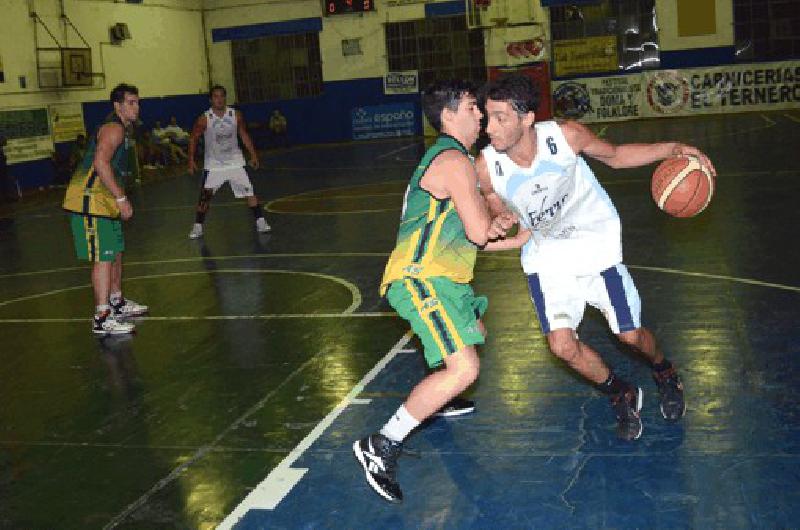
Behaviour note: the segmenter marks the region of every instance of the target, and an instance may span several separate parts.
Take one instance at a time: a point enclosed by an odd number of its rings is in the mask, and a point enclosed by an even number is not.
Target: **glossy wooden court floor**
[[[478,403],[475,415],[431,422],[407,441],[419,456],[401,458],[398,475],[407,500],[401,505],[388,505],[369,489],[351,453],[351,442],[379,428],[425,371],[417,344],[376,292],[380,274],[394,241],[405,182],[424,148],[420,139],[297,148],[267,154],[253,180],[274,231],[265,237],[254,234],[251,213],[225,190],[210,209],[204,241],[188,241],[198,180],[186,175],[138,187],[134,194],[135,218],[126,227],[125,295],[152,307],[132,338],[96,339],[88,329],[92,306],[87,267],[74,259],[67,221],[55,203],[0,220],[0,528],[41,529],[103,528],[170,529],[227,527],[276,529],[793,528],[800,522],[800,317],[800,254],[797,234],[800,187],[800,111],[610,124],[595,129],[614,142],[679,139],[705,149],[719,168],[718,192],[707,212],[692,220],[675,220],[658,211],[649,196],[649,168],[615,171],[593,164],[622,216],[625,257],[643,298],[643,319],[684,374],[689,412],[680,424],[662,421],[648,367],[616,346],[598,314],[588,312],[579,333],[621,373],[644,387],[644,435],[634,444],[615,439],[613,415],[603,396],[570,372],[545,349],[515,254],[480,255],[474,286],[491,299],[480,380],[468,394]]]

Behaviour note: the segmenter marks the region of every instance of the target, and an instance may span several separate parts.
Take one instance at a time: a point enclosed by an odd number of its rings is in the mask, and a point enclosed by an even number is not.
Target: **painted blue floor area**
[[[643,438],[631,444],[615,438],[613,416],[605,398],[555,362],[541,341],[531,340],[523,349],[499,329],[482,356],[482,375],[471,396],[479,404],[475,414],[453,419],[435,419],[411,436],[405,445],[420,456],[402,456],[399,462],[398,479],[406,497],[401,505],[388,504],[369,488],[350,448],[352,441],[379,428],[425,372],[420,353],[400,353],[366,388],[361,397],[373,399],[369,405],[351,405],[294,466],[310,470],[274,511],[251,511],[237,524],[239,529],[389,528],[393,529],[580,528],[793,528],[800,519],[800,400],[792,390],[799,376],[796,364],[787,361],[800,347],[790,317],[797,294],[768,288],[682,279],[688,292],[715,291],[692,299],[714,300],[715,318],[695,319],[705,308],[695,307],[695,313],[664,303],[648,312],[663,325],[653,326],[680,366],[687,388],[688,414],[679,424],[668,424],[660,416],[656,389],[645,364],[617,349],[597,315],[589,315],[579,331],[583,339],[598,348],[620,373],[641,385],[645,393]],[[649,292],[660,280],[654,272],[634,273],[640,288]],[[509,314],[498,308],[500,315],[486,324],[497,329]],[[535,337],[536,329],[518,331],[519,338]],[[691,338],[693,359],[680,347]],[[758,312],[761,307],[786,308],[784,312]],[[740,311],[736,326],[725,326]]]

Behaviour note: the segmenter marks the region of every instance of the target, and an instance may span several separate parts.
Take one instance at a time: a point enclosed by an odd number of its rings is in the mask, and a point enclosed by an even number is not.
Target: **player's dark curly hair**
[[[481,100],[485,103],[486,99],[508,102],[517,113],[521,115],[530,112],[536,112],[538,108],[540,98],[539,89],[528,76],[516,74],[509,74],[487,84],[481,92]]]
[[[463,95],[476,95],[475,86],[470,82],[462,80],[443,80],[434,82],[423,91],[422,100],[422,107],[426,117],[430,123],[437,131],[441,131],[441,113],[446,108],[452,111],[456,111]]]
[[[130,94],[138,96],[138,88],[132,85],[124,83],[120,83],[111,91],[110,96],[110,102],[123,103],[125,99],[125,94]]]

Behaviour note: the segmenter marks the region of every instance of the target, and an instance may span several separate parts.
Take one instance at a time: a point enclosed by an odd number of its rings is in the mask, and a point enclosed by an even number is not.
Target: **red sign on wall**
[[[488,76],[490,81],[494,80],[503,75],[511,73],[521,74],[530,77],[539,90],[539,107],[536,113],[536,121],[550,120],[553,115],[551,102],[550,79],[549,69],[547,61],[536,63],[514,67],[489,67]]]

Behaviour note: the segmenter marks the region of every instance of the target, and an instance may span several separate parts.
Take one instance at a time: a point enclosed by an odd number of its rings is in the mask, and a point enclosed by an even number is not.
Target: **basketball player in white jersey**
[[[189,235],[189,239],[196,239],[203,236],[203,224],[212,198],[222,185],[229,182],[235,198],[245,198],[248,206],[252,210],[255,220],[255,224],[257,232],[268,232],[270,228],[266,221],[251,182],[244,167],[246,162],[238,143],[240,137],[249,155],[249,164],[254,170],[259,168],[258,158],[241,112],[226,105],[226,88],[216,84],[210,91],[211,108],[204,112],[196,121],[191,134],[188,150],[188,169],[191,175],[196,171],[195,152],[198,139],[204,135],[204,177],[197,206],[195,223]]]
[[[530,294],[551,351],[610,397],[618,422],[617,435],[624,440],[637,440],[642,432],[640,413],[643,397],[642,389],[617,377],[594,349],[579,340],[576,330],[582,319],[586,303],[599,309],[618,338],[646,358],[651,364],[660,396],[662,414],[667,421],[678,421],[685,413],[683,385],[673,365],[665,358],[652,333],[640,325],[641,302],[632,278],[622,262],[621,225],[617,210],[581,155],[587,155],[615,169],[643,166],[676,155],[695,155],[715,174],[711,161],[696,148],[676,142],[615,145],[599,138],[583,125],[573,121],[546,121],[534,124],[538,93],[528,77],[509,76],[489,84],[485,90],[488,135],[492,143],[481,151],[477,164],[481,189],[494,213],[509,212],[517,216],[521,230],[530,232],[530,238],[522,238],[521,264],[528,280]]]

